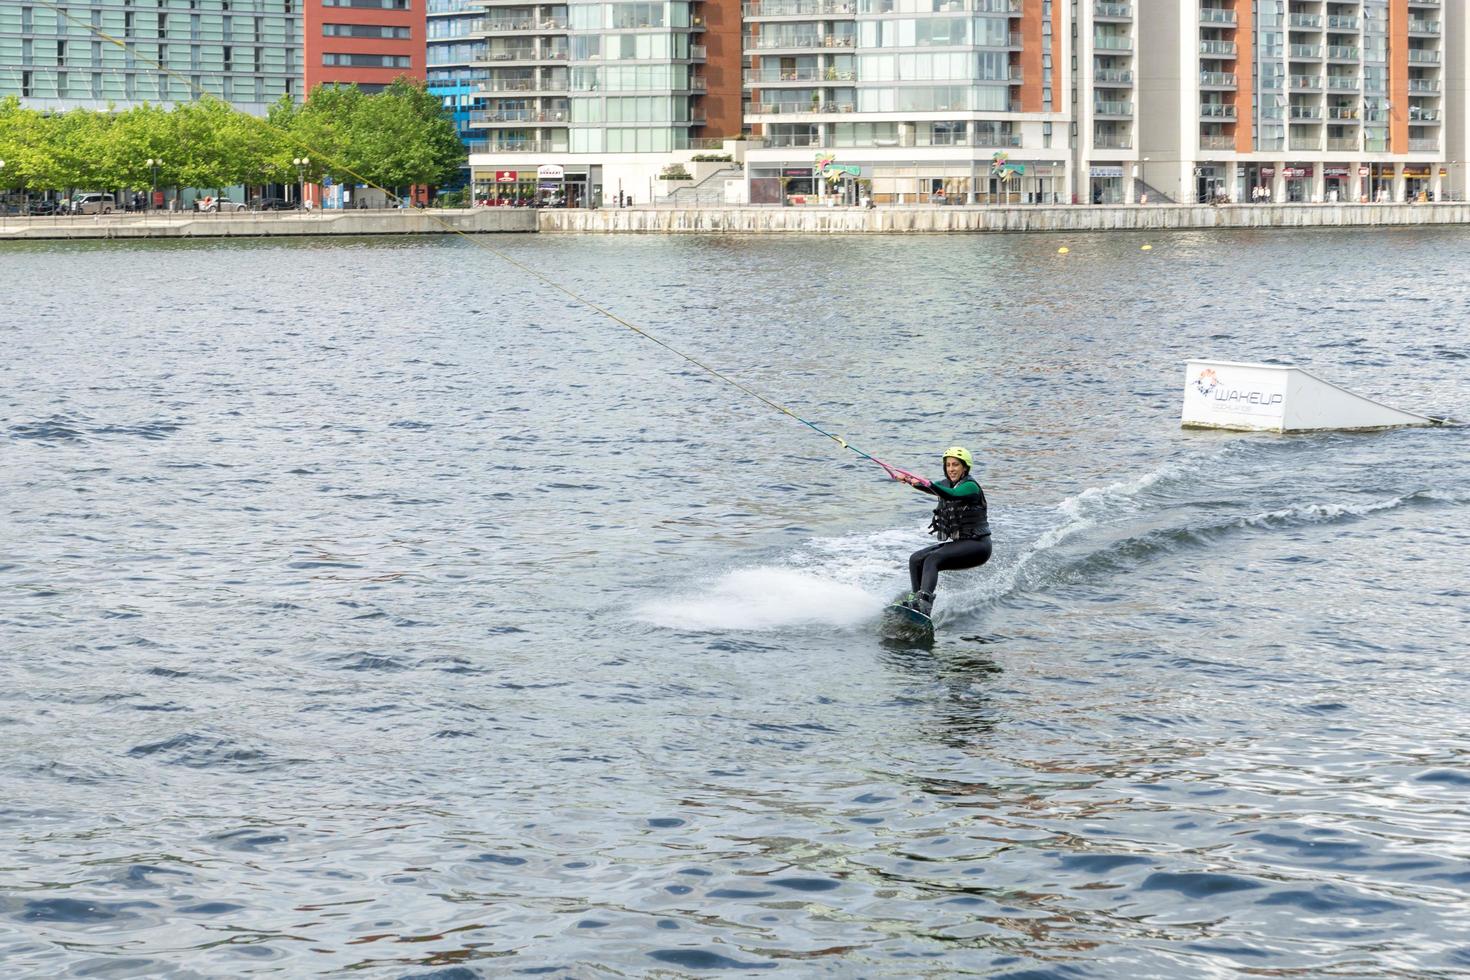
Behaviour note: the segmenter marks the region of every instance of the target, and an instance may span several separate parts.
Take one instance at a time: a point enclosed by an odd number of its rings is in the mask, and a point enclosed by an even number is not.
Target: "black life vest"
[[[942,541],[975,539],[987,537],[991,534],[988,522],[988,505],[982,488],[977,495],[954,499],[940,496],[929,529],[934,534]],[[952,490],[957,484],[946,478],[935,483]],[[967,474],[959,482],[972,481],[979,488],[979,483]]]

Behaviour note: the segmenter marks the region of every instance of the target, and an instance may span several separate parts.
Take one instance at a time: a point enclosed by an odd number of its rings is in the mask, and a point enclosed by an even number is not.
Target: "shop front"
[[[1272,199],[1275,167],[1252,162],[1242,164],[1239,174],[1239,185],[1236,192],[1236,202],[1270,203]]]
[[[1432,170],[1429,164],[1405,164],[1402,171],[1405,184],[1405,193],[1404,200],[1411,202],[1423,202],[1431,199],[1431,186]]]
[[[1206,164],[1194,167],[1194,176],[1196,183],[1196,200],[1200,203],[1210,203],[1215,202],[1228,193],[1228,180],[1225,167],[1213,164]]]
[[[1126,196],[1124,180],[1124,168],[1120,165],[1090,165],[1089,172],[1089,185],[1088,200],[1093,204],[1125,204]]]
[[[1354,191],[1354,170],[1347,165],[1326,164],[1323,169],[1325,202],[1329,204],[1351,202],[1357,197]]]
[[[585,207],[594,199],[588,168],[573,169],[557,165],[542,165],[535,168],[502,169],[475,172],[473,184],[475,204],[479,206],[529,207]]]
[[[1283,171],[1283,176],[1285,184],[1285,200],[1290,203],[1302,203],[1311,201],[1311,184],[1315,174],[1314,165],[1309,163],[1295,163],[1286,165]]]
[[[1370,200],[1379,203],[1389,203],[1392,199],[1395,176],[1395,165],[1391,164],[1372,164],[1369,177],[1370,187]]]

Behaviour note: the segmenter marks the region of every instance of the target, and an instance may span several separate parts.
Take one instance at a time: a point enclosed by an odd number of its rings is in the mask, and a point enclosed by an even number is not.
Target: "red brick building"
[[[380,90],[402,75],[421,80],[425,77],[426,0],[304,0],[304,80],[308,92],[319,84],[354,83],[369,94]]]

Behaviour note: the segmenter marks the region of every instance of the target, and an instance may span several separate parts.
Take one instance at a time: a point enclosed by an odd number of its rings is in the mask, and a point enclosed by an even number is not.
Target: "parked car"
[[[226,198],[216,198],[212,196],[199,197],[195,202],[195,208],[200,211],[208,213],[223,212],[234,212],[246,210],[247,204],[230,200]]]
[[[34,200],[29,202],[27,213],[33,216],[44,216],[55,215],[59,210],[56,202],[49,200]]]
[[[258,197],[251,200],[248,208],[253,211],[294,210],[297,206],[295,202],[276,197]]]
[[[89,192],[76,195],[71,202],[71,214],[111,214],[115,209],[116,205],[114,195],[110,193]]]

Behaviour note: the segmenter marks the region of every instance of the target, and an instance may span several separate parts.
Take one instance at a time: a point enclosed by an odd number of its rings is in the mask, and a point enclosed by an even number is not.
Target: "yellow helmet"
[[[973,469],[973,457],[969,450],[963,447],[957,446],[952,446],[944,451],[942,456],[955,458],[964,464],[967,469]]]

